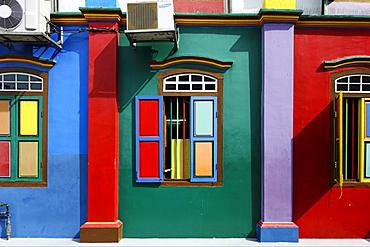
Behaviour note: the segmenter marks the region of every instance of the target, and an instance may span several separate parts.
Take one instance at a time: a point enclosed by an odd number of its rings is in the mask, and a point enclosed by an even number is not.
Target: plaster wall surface
[[[292,145],[293,123],[292,119],[293,115],[293,58],[294,26],[290,24],[264,24],[263,29],[263,93],[264,97],[263,102],[263,158],[263,206],[263,221],[272,222],[290,222],[292,218]]]
[[[173,0],[174,6],[174,11],[178,13],[184,12],[189,13],[225,13],[225,4],[224,0]],[[127,11],[127,3],[134,1],[126,0],[72,0],[59,0],[58,3],[59,12],[80,12],[79,9],[81,7],[92,7],[117,8],[121,8],[122,13]],[[142,1],[145,2],[145,0]]]
[[[331,169],[331,119],[330,74],[339,71],[353,69],[349,67],[335,70],[324,70],[322,66],[323,61],[328,61],[349,56],[364,55],[370,54],[370,31],[366,30],[322,29],[296,29],[294,55],[295,64],[294,69],[294,182],[294,221],[299,227],[301,238],[370,238],[370,189],[364,186],[356,188],[345,187],[341,189],[333,186],[333,179],[330,173]]]
[[[180,49],[176,52],[176,56],[198,56],[233,62],[232,67],[224,73],[223,126],[223,186],[207,187],[161,186],[157,184],[136,184],[135,179],[135,161],[134,96],[139,95],[158,95],[157,73],[150,70],[149,64],[152,59],[160,61],[169,57],[173,44],[160,43],[149,45],[141,45],[134,49],[129,46],[125,36],[121,35],[119,50],[119,116],[120,120],[119,195],[119,219],[123,222],[123,237],[150,237],[154,238],[175,237],[238,237],[255,236],[255,226],[260,217],[260,168],[261,70],[261,34],[259,28],[181,27],[180,31],[181,35]]]
[[[52,48],[23,46],[12,46],[11,50],[3,47],[0,50],[1,55],[9,54],[34,55],[38,57],[41,53],[44,58],[54,59],[57,64],[49,71],[48,120],[48,183],[46,188],[0,188],[0,201],[10,203],[11,211],[12,237],[66,237],[71,238],[79,236],[79,227],[86,220],[87,154],[87,72],[88,40],[86,32],[70,34],[67,26],[64,31],[66,35],[62,50],[58,52]],[[0,236],[5,237],[5,220],[0,220]],[[14,67],[21,66],[21,64],[2,63],[0,67]],[[80,27],[71,27],[75,29]]]

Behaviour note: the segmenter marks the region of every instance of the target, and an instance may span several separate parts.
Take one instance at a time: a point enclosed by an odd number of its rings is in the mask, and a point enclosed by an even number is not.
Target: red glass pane
[[[0,177],[9,177],[10,175],[10,143],[8,142],[0,142]]]
[[[140,142],[139,145],[139,177],[142,178],[158,178],[160,177],[159,170],[159,142]]]
[[[153,100],[140,100],[139,103],[139,136],[159,136],[159,121],[158,117],[159,113],[159,101],[155,99]]]

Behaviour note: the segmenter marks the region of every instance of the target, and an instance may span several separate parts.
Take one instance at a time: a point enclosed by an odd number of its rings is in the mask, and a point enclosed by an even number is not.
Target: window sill
[[[45,181],[41,181],[43,182],[0,182],[0,188],[3,187],[23,187],[38,188],[47,187],[47,182]]]
[[[343,184],[342,188],[370,188],[370,182],[366,182],[350,181],[344,181]],[[335,186],[334,187],[340,188],[338,187],[340,187],[338,183],[337,183],[333,185]]]
[[[193,187],[210,186],[222,186],[222,182],[191,182],[188,180],[165,180],[159,185],[162,186],[178,186]]]

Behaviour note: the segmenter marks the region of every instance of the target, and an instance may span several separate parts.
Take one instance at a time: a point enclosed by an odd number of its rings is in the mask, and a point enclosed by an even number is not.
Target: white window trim
[[[208,75],[195,73],[181,73],[183,74],[178,74],[169,76],[163,79],[163,92],[217,92],[218,88],[217,86],[218,82],[217,78]],[[203,89],[199,90],[192,90],[192,85],[194,85],[195,84],[201,84]],[[180,90],[178,89],[178,85],[189,85],[190,90]],[[179,78],[181,76],[189,76],[189,81],[187,82],[181,81],[180,83]],[[202,77],[202,81],[192,81],[191,78],[193,76],[200,76]],[[212,90],[207,90],[205,89],[205,85],[214,85],[216,89]],[[166,90],[166,85],[176,85],[176,89],[171,90],[167,89]],[[210,79],[214,81],[205,81],[205,78],[209,78]],[[169,79],[173,79],[171,78],[176,78],[175,81],[169,81]]]
[[[363,83],[363,77],[365,76],[370,78],[370,74],[350,74],[352,75],[348,75],[340,77],[335,80],[335,92],[338,93],[341,91],[343,92],[341,93],[370,93],[370,89],[366,91],[362,90],[362,85],[368,85],[370,88],[370,82],[368,83]],[[354,77],[356,76],[360,76],[360,82],[358,83],[349,83],[350,77]],[[358,91],[350,90],[350,85],[360,85],[360,90]],[[337,90],[337,86],[340,85],[347,85],[348,87],[346,91],[342,90]],[[347,78],[347,82],[339,82],[339,80],[344,79],[342,78]]]
[[[42,77],[34,75],[29,73],[17,72],[7,72],[5,73],[0,73],[0,91],[3,92],[43,92],[43,86],[44,82]],[[14,83],[15,85],[15,89],[5,89],[4,87],[4,83]],[[7,75],[13,75],[15,76],[15,80],[13,81],[4,81],[4,76],[6,76]],[[28,85],[28,89],[18,89],[17,85],[19,84],[17,83],[27,83]],[[28,76],[28,81],[18,81],[17,78],[18,75],[27,76]],[[41,84],[41,89],[31,89],[31,85],[32,83],[37,84]],[[37,78],[40,81],[31,81],[31,77]]]

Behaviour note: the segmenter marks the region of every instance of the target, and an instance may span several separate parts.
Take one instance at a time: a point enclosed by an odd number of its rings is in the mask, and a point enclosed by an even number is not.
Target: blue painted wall
[[[56,65],[49,71],[48,140],[48,186],[44,188],[0,188],[0,201],[10,203],[11,207],[12,237],[79,237],[79,226],[84,223],[86,219],[87,191],[87,90],[88,68],[88,32],[77,33],[73,31],[81,27],[65,27],[65,41],[63,45],[63,50],[59,51],[53,48],[23,46],[19,45],[8,48],[0,47],[0,54],[4,55],[13,53],[33,55],[56,60]],[[0,224],[1,237],[5,236],[4,220]],[[0,67],[14,67],[14,64],[4,63]],[[35,66],[27,66],[35,69]]]
[[[111,8],[115,8],[117,5],[116,0],[86,0],[86,7],[100,7]]]

